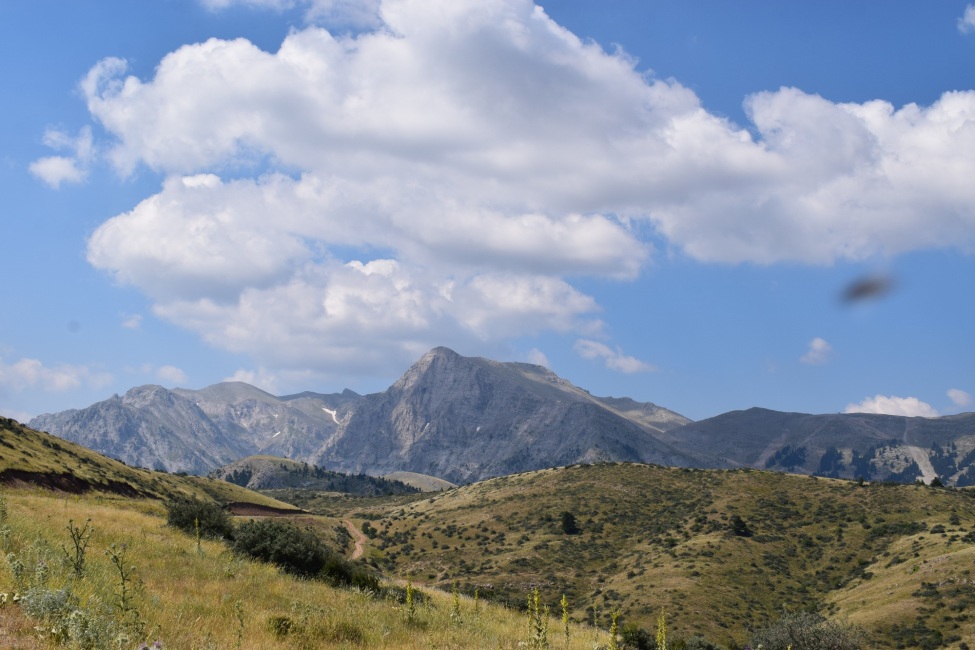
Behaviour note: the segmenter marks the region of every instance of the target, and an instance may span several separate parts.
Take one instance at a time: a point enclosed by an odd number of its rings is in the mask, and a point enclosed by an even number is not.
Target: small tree
[[[568,511],[561,512],[561,529],[565,534],[570,535],[578,534],[580,530],[577,524],[574,514]]]

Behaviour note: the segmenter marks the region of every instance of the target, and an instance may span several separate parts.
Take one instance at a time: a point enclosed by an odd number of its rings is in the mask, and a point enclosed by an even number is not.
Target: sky
[[[199,388],[228,379],[246,381],[274,393],[384,390],[427,350],[443,344],[464,355],[541,364],[593,394],[653,402],[696,420],[752,406],[807,413],[874,412],[929,417],[972,411],[975,385],[975,5],[951,0],[788,3],[667,0],[359,0],[35,0],[0,3],[0,278],[0,414],[20,419],[90,404],[142,384]]]

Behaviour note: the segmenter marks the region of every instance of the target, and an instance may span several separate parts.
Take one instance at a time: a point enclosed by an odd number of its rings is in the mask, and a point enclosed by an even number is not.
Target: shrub
[[[748,537],[752,536],[752,532],[745,521],[738,515],[732,515],[729,526],[731,531],[735,536]]]
[[[378,592],[381,586],[379,579],[373,571],[364,565],[354,563],[330,552],[320,574],[324,579],[334,585],[346,586]]]
[[[222,539],[233,539],[233,528],[229,514],[218,504],[194,499],[179,498],[167,502],[167,521],[169,525],[196,536],[198,530],[200,537]]]
[[[288,573],[309,577],[319,574],[330,559],[330,553],[318,537],[309,531],[300,529],[289,523],[266,520],[256,521],[252,520],[239,526],[235,532],[233,549],[235,553],[277,565]]]
[[[761,647],[765,650],[846,650],[858,650],[865,645],[864,633],[859,628],[842,624],[834,621],[828,621],[818,614],[810,613],[791,613],[784,616],[774,623],[756,633],[751,642],[752,647]]]
[[[626,623],[622,629],[622,634],[621,647],[630,650],[656,650],[657,645],[653,637],[650,632],[634,623]]]
[[[573,535],[578,534],[580,530],[577,524],[576,519],[573,513],[567,511],[561,512],[561,528],[563,532],[568,535]]]

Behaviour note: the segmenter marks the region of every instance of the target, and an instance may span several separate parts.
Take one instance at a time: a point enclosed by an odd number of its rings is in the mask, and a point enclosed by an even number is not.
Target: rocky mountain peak
[[[718,462],[680,451],[655,437],[671,422],[646,415],[655,406],[630,400],[623,404],[603,402],[542,366],[463,356],[447,347],[437,347],[422,356],[386,391],[362,397],[351,391],[329,395],[307,392],[277,397],[241,382],[225,382],[197,390],[142,386],[129,391],[114,412],[103,402],[74,415],[60,414],[43,422],[51,431],[136,464],[197,472],[210,470],[220,460],[255,454],[282,456],[339,471],[378,474],[404,470],[464,482],[520,471],[595,460],[626,460],[682,465],[714,465]],[[659,408],[666,416],[681,419],[677,414]]]

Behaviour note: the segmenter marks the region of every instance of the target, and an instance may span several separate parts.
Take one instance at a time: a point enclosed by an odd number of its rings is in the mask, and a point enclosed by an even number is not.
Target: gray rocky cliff
[[[89,407],[35,418],[31,425],[132,464],[174,471],[205,473],[235,460],[258,453],[313,463],[332,470],[378,475],[403,470],[463,482],[509,473],[580,462],[627,460],[690,466],[720,466],[720,461],[681,451],[656,438],[660,433],[689,420],[660,407],[623,398],[596,398],[540,366],[464,357],[446,348],[435,348],[416,362],[385,392],[362,396],[350,391],[329,395],[309,392],[277,397],[241,382],[227,382],[196,390],[142,386]]]

